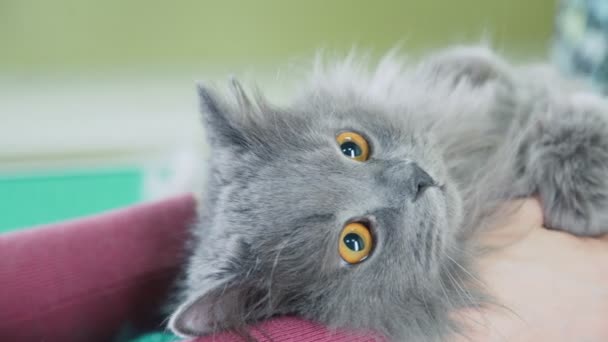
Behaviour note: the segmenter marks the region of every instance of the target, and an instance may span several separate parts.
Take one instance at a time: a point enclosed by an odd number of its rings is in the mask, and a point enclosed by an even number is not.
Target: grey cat
[[[181,336],[205,335],[221,329],[239,329],[242,325],[277,315],[294,314],[335,327],[377,331],[395,341],[440,341],[466,331],[451,319],[451,313],[461,308],[482,306],[488,299],[476,281],[471,261],[478,249],[471,238],[497,215],[497,207],[506,200],[535,194],[541,198],[547,226],[585,236],[608,232],[608,103],[581,85],[561,78],[547,66],[513,66],[485,47],[455,47],[430,55],[418,63],[405,63],[392,53],[370,72],[354,57],[332,66],[317,62],[310,80],[289,107],[272,106],[258,93],[252,100],[237,82],[232,82],[232,95],[226,98],[208,86],[199,89],[212,155],[198,223],[194,228],[194,243],[186,272],[182,302],[170,318],[169,329]]]

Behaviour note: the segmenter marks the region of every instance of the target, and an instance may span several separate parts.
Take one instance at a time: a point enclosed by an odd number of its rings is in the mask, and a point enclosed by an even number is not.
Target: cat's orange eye
[[[362,162],[368,160],[369,156],[369,145],[367,141],[364,137],[357,133],[353,132],[341,132],[336,138],[342,152],[345,156],[354,160]]]
[[[369,255],[372,249],[373,239],[368,227],[361,223],[357,222],[353,222],[346,225],[343,229],[340,235],[339,246],[339,253],[343,260],[350,264],[356,264],[366,259]]]

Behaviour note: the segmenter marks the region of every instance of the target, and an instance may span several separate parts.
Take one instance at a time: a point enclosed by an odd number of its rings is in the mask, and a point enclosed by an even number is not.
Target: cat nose
[[[425,171],[420,167],[416,164],[414,162],[411,166],[412,170],[411,169],[410,184],[411,190],[414,195],[413,198],[414,201],[418,199],[428,188],[436,185],[434,179]]]
[[[385,164],[385,168],[379,179],[382,183],[398,192],[400,196],[404,195],[412,201],[412,202],[418,199],[428,188],[436,185],[436,184],[433,178],[417,164],[412,162],[398,162]]]

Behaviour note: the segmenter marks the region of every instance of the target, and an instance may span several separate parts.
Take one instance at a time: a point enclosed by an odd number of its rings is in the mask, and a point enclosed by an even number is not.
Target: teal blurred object
[[[130,340],[132,342],[170,342],[179,341],[180,339],[175,336],[171,334],[161,333],[151,333],[142,336],[138,338]]]
[[[556,23],[556,37],[553,52],[553,58],[562,70],[572,75],[585,78],[600,91],[607,93],[608,89],[608,0],[561,0]]]
[[[136,168],[125,168],[110,170],[62,170],[58,173],[10,174],[0,174],[0,227],[0,233],[25,227],[54,222],[69,218],[73,218],[101,212],[139,202],[142,198],[142,190],[143,172]]]
[[[148,332],[140,334],[135,331],[131,330],[127,324],[126,327],[117,336],[113,338],[113,342],[173,342],[182,341],[182,339],[170,333],[162,331]]]

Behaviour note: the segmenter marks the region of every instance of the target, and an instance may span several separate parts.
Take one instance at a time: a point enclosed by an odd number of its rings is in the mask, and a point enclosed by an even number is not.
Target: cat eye
[[[368,160],[369,156],[369,145],[367,141],[364,137],[357,133],[353,132],[341,132],[336,138],[342,152],[345,156],[351,159],[362,162]]]
[[[339,253],[343,260],[350,264],[356,264],[366,259],[370,254],[372,247],[372,236],[368,228],[364,224],[357,222],[353,222],[346,225],[343,229],[340,235],[339,246]]]

